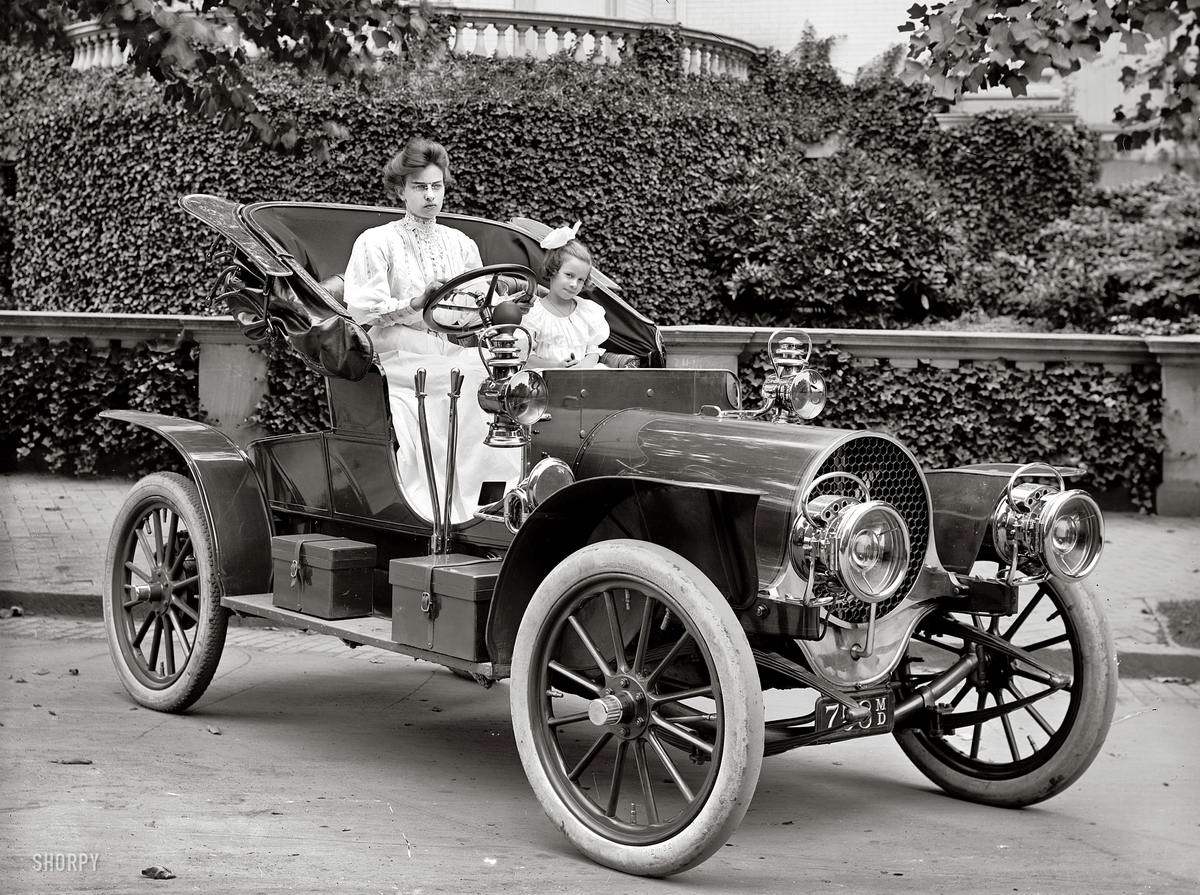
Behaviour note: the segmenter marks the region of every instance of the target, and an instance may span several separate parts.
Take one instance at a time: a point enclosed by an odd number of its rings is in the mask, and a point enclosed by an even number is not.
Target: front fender
[[[962,467],[934,470],[926,473],[933,509],[933,527],[938,557],[943,567],[951,572],[966,574],[979,556],[991,519],[1010,478],[1021,466],[1015,463],[982,463]],[[1082,471],[1074,467],[1055,467],[1066,479],[1077,477]]]
[[[584,479],[553,494],[526,519],[508,550],[497,581],[489,613],[486,636],[489,652],[498,665],[511,663],[512,647],[526,606],[542,580],[566,556],[589,543],[616,538],[632,538],[658,544],[684,556],[704,572],[735,608],[750,605],[757,593],[757,565],[753,531],[760,494],[746,489],[692,484],[632,476],[603,476]]]
[[[177,417],[127,410],[109,410],[101,413],[101,417],[123,421],[151,431],[171,444],[182,456],[196,485],[212,538],[217,576],[222,595],[265,593],[270,590],[272,573],[270,545],[271,523],[262,488],[249,458],[230,438],[210,425]]]

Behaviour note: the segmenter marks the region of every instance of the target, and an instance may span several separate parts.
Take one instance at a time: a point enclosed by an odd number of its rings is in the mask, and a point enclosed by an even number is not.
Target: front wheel
[[[212,540],[196,486],[184,476],[163,473],[146,476],[134,485],[115,518],[107,552],[103,612],[110,652],[124,687],[139,704],[158,711],[181,712],[193,704],[210,684],[223,651],[229,611],[221,607],[213,563]]]
[[[978,663],[943,705],[940,733],[930,729],[928,714],[895,734],[901,748],[923,774],[950,794],[973,801],[1004,807],[1020,807],[1048,799],[1070,786],[1090,765],[1105,740],[1115,707],[1117,682],[1115,650],[1108,625],[1092,594],[1080,584],[1050,581],[1041,584],[1013,619],[969,617],[948,623],[936,613],[925,618],[914,635],[914,650],[898,671],[902,695],[910,695],[922,682],[931,681],[949,664],[973,655]],[[965,624],[1018,646],[1045,668],[1041,669],[979,642],[970,630],[953,628],[955,623]]]
[[[580,851],[599,863],[633,875],[666,876],[695,866],[721,847],[741,822],[756,786],[762,762],[764,733],[762,695],[749,643],[725,597],[696,566],[669,550],[636,540],[611,540],[583,547],[563,560],[540,584],[525,612],[514,646],[510,703],[517,745],[530,784],[550,819]]]

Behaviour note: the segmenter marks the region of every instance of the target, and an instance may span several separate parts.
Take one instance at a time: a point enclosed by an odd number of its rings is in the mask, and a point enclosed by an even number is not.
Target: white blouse
[[[345,274],[345,296],[347,307],[355,321],[364,324],[374,323],[381,314],[399,312],[402,325],[425,331],[421,309],[412,309],[409,302],[422,294],[429,282],[436,278],[446,280],[466,270],[481,267],[482,263],[477,245],[461,231],[406,214],[405,218],[364,231],[355,241]]]
[[[523,325],[533,334],[536,354],[548,360],[562,363],[583,360],[587,354],[598,354],[602,352],[600,345],[609,338],[609,329],[603,308],[597,303],[587,299],[578,298],[573,313],[565,317],[558,316],[547,310],[542,301],[536,303],[524,318]]]

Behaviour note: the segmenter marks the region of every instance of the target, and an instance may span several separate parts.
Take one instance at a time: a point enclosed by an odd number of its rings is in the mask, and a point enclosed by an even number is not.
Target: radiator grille
[[[822,464],[816,475],[834,472],[849,472],[866,482],[871,498],[887,502],[899,512],[908,527],[911,553],[904,581],[895,595],[877,606],[877,619],[885,616],[897,607],[913,589],[924,561],[929,537],[929,508],[922,472],[908,454],[895,442],[875,436],[866,435],[854,437],[837,448]],[[835,596],[829,614],[848,623],[862,623],[868,620],[869,606],[837,585],[825,583],[817,586],[817,597]],[[834,479],[819,485],[814,494],[844,493],[846,482]]]

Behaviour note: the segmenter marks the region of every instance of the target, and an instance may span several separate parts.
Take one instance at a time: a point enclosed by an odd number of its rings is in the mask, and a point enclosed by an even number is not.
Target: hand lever
[[[441,519],[426,409],[426,385],[427,371],[423,368],[416,370],[414,381],[417,401],[419,430],[430,499],[433,528],[431,539],[431,553],[438,553],[442,552],[443,536],[441,529]]]
[[[451,510],[453,502],[456,476],[458,429],[458,415],[457,406],[463,383],[464,377],[459,368],[453,368],[450,375],[449,411],[446,463],[444,505],[443,506],[444,514],[442,526],[442,540],[440,552],[448,552],[451,526]]]

